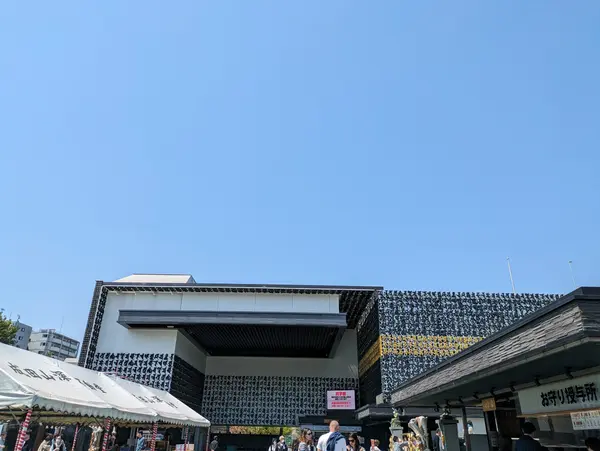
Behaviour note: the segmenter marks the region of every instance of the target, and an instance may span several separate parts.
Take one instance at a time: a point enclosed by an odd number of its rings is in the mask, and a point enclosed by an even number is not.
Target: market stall
[[[158,423],[167,426],[208,428],[211,423],[168,393],[69,364],[0,343],[0,421],[18,420],[20,425],[15,451],[20,451],[29,422],[64,425],[68,424],[89,425],[108,431],[116,424],[120,426],[134,426],[149,425],[155,430]],[[102,449],[106,449],[108,434],[104,433]],[[155,448],[153,442],[150,449]]]

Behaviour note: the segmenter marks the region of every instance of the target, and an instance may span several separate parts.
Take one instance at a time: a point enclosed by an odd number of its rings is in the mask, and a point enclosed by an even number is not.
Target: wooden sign
[[[496,406],[495,399],[493,398],[487,398],[482,400],[482,407],[484,412],[494,411],[496,410]]]

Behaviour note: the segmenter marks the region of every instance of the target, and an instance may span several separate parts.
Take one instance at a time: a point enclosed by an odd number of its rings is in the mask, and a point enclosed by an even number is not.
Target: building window
[[[45,346],[46,344],[47,343],[43,342],[42,341],[41,346]]]
[[[25,328],[21,328],[20,330],[21,332],[25,332]]]
[[[21,335],[20,337],[19,335],[18,340],[21,341],[23,337]]]
[[[47,334],[43,334],[42,336],[43,338],[47,338]]]

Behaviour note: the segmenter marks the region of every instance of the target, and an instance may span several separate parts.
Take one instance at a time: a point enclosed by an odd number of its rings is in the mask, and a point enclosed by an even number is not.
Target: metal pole
[[[71,451],[75,451],[76,441],[77,441],[77,437],[79,430],[79,422],[78,424],[77,422],[76,427],[73,440]]]
[[[471,451],[472,449],[471,444],[471,440],[470,435],[468,429],[468,421],[467,417],[466,406],[462,405],[462,413],[463,431],[465,443],[466,451]]]
[[[576,281],[575,281],[573,269],[572,264],[573,263],[572,260],[569,260],[569,264],[570,272],[574,288],[576,289],[577,288]]]
[[[510,261],[510,257],[507,257],[507,261],[509,274],[512,287],[512,290],[513,294],[516,294],[516,291],[513,276]]]
[[[205,451],[207,451],[209,450],[210,438],[210,425],[207,429],[206,438],[206,442]]]

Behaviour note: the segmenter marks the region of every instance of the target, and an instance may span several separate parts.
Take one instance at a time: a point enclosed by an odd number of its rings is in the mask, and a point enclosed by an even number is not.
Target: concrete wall
[[[219,357],[207,356],[205,375],[246,376],[287,376],[310,377],[343,378],[358,378],[358,368],[356,334],[355,330],[346,330],[333,359],[287,358],[235,357]]]
[[[155,310],[183,310],[206,311],[233,311],[266,312],[335,313],[339,313],[339,295],[312,295],[233,293],[185,293],[181,294],[159,293],[155,295],[148,293],[129,293],[117,294],[112,292],[107,295],[107,304],[113,303],[118,304],[120,309]]]
[[[120,295],[108,294],[97,345],[96,353],[146,353],[173,354],[175,350],[177,330],[158,330],[128,329],[118,323],[119,309],[170,309],[179,304],[174,296],[172,300],[169,296],[153,296],[149,294],[124,294]]]
[[[179,357],[202,373],[206,373],[207,357],[196,345],[186,338],[183,334],[178,332],[176,338],[175,351],[175,355]]]
[[[302,295],[199,293],[171,294],[160,293],[155,295],[150,293],[124,294],[108,293],[96,350],[97,353],[116,352],[141,353],[175,353],[185,360],[187,356],[194,361],[202,357],[191,349],[192,345],[182,337],[178,346],[177,330],[158,330],[128,329],[117,323],[120,310],[169,310],[275,312],[339,313],[339,295]],[[179,346],[179,352],[174,351]]]

